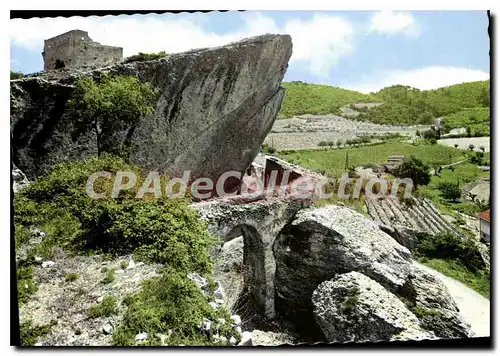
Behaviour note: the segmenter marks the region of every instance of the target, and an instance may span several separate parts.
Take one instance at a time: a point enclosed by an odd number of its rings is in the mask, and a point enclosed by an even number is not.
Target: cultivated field
[[[274,146],[277,150],[289,150],[317,148],[320,141],[335,141],[339,140],[343,141],[366,135],[382,135],[386,133],[397,133],[414,137],[417,130],[428,130],[430,126],[402,126],[382,125],[348,119],[334,115],[315,116],[311,115],[303,115],[296,118],[277,120],[264,142],[270,146]]]

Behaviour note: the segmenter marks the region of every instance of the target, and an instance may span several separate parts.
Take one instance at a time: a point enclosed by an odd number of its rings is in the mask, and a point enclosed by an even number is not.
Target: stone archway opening
[[[240,315],[243,321],[251,319],[255,319],[255,315],[261,315],[264,320],[266,312],[266,301],[268,297],[266,288],[268,276],[266,274],[264,254],[265,248],[262,237],[258,230],[253,226],[245,224],[240,224],[235,226],[227,233],[223,237],[224,244],[219,254],[218,261],[216,265],[216,277],[223,286],[226,293],[226,297],[228,302],[227,307],[239,315]]]

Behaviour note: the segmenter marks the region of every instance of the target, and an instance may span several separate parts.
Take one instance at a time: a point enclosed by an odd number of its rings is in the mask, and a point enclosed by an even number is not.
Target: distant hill
[[[281,85],[286,88],[286,93],[279,113],[277,118],[289,118],[297,115],[306,114],[313,114],[317,115],[324,114],[338,113],[340,108],[345,105],[361,102],[376,102],[381,101],[374,96],[360,93],[355,91],[324,85],[311,84],[300,82],[286,82]]]
[[[287,90],[278,118],[285,118],[303,114],[317,114],[340,113],[339,108],[349,104],[352,109],[360,113],[356,118],[360,120],[384,124],[432,124],[437,117],[445,117],[446,130],[466,125],[483,132],[489,132],[490,80],[464,83],[432,90],[421,90],[407,86],[397,85],[387,87],[375,93],[365,94],[350,90],[324,85],[309,84],[300,82],[282,83]],[[360,107],[352,104],[360,102],[383,102],[383,104],[373,107]]]
[[[407,86],[397,85],[385,88],[373,94],[383,100],[384,104],[368,110],[359,115],[358,119],[365,120],[377,123],[402,124],[429,124],[433,122],[435,118],[447,116],[461,111],[465,109],[478,108],[489,108],[490,103],[489,80],[459,84],[434,90],[421,90]],[[480,117],[484,118],[484,109]]]

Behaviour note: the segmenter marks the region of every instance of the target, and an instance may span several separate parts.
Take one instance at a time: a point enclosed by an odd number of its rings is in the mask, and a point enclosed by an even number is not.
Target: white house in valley
[[[491,239],[490,234],[490,209],[483,211],[480,215],[479,219],[480,223],[480,233],[481,239],[488,243],[490,243]]]

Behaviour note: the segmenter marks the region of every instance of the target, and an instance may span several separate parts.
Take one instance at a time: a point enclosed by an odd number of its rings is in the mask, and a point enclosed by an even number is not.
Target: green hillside
[[[360,114],[356,119],[384,124],[432,124],[437,117],[446,117],[447,130],[465,125],[471,126],[472,131],[489,133],[490,80],[458,84],[433,90],[421,90],[407,86],[397,85],[385,88],[376,93],[364,94],[354,91],[325,85],[309,84],[301,82],[283,83],[286,92],[278,118],[288,118],[295,115],[339,113],[339,107],[360,102],[384,102],[384,104],[370,109],[359,110]]]
[[[358,119],[377,123],[400,124],[429,124],[433,122],[434,118],[446,116],[471,108],[488,109],[490,104],[489,81],[480,81],[478,82],[465,83],[432,90],[428,90],[422,91],[418,89],[406,86],[398,85],[385,88],[374,94],[383,100],[384,104],[368,110],[360,115]],[[489,121],[489,115],[485,115],[484,109],[482,113],[477,115],[483,125]],[[451,120],[463,121],[465,120],[449,116]],[[477,125],[481,122],[475,122]]]
[[[375,102],[380,101],[375,96],[364,94],[354,91],[326,85],[309,84],[301,82],[282,83],[282,85],[287,90],[279,113],[277,118],[287,118],[303,114],[324,114],[337,113],[339,108],[345,105],[360,102]]]
[[[464,127],[470,127],[472,136],[490,136],[490,107],[478,107],[476,108],[469,108],[450,114],[445,117],[444,131],[447,132],[453,128]]]

